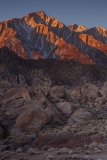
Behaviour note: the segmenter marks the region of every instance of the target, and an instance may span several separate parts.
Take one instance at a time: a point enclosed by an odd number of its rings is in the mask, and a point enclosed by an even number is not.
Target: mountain
[[[42,11],[38,12],[34,12],[27,15],[25,17],[19,18],[10,19],[2,22],[0,22],[0,47],[2,47],[6,46],[13,51],[19,56],[25,59],[35,59],[37,60],[41,58],[44,59],[53,58],[57,59],[68,60],[72,59],[85,64],[107,64],[107,30],[101,27],[96,27],[89,29],[81,25],[74,24],[68,27],[58,20],[51,16],[48,16]]]

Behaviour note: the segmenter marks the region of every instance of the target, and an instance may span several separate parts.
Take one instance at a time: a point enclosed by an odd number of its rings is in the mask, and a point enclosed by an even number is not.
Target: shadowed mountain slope
[[[69,60],[64,61],[52,59],[44,59],[34,60],[28,59],[30,60],[25,60],[19,57],[12,51],[10,51],[7,47],[3,47],[5,48],[0,49],[0,73],[1,79],[8,79],[8,81],[12,81],[11,77],[15,77],[13,78],[13,82],[15,80],[18,84],[18,77],[21,73],[29,84],[30,80],[35,72],[34,70],[36,69],[39,70],[43,70],[44,74],[48,74],[54,84],[62,85],[64,84],[74,86],[83,84],[91,82],[92,83],[101,83],[107,80],[107,69],[106,65],[94,65],[96,64],[88,65],[79,63],[73,60]]]

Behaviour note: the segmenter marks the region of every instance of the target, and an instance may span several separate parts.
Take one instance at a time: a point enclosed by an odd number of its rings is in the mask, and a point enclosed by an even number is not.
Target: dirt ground
[[[26,158],[26,160],[46,160],[45,153],[48,153],[54,157],[55,157],[55,160],[60,160],[65,157],[73,157],[71,156],[75,154],[70,154],[72,155],[68,154],[64,154],[58,155],[56,154],[56,150],[55,150],[51,152],[45,151],[40,151],[40,155],[30,155],[27,153],[15,153],[9,157],[8,156],[8,160],[18,160],[22,158]],[[88,160],[99,160],[97,159],[101,160],[99,159],[103,160],[107,160],[107,151],[102,152],[100,153],[96,153],[91,151],[90,154],[83,153],[79,153],[79,155],[77,152],[76,156],[77,154],[79,158],[85,158],[85,156],[89,156]],[[71,160],[75,160],[76,159],[68,158]]]

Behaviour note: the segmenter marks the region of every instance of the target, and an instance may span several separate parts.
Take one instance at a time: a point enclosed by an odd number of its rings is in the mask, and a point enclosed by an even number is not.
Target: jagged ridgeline
[[[78,62],[85,64],[107,64],[107,30],[101,27],[96,27],[89,29],[83,26],[74,24],[70,26],[67,26],[53,17],[49,16],[48,16],[42,11],[38,12],[34,12],[29,14],[24,17],[20,18],[16,18],[1,22],[0,25],[0,46],[2,47],[6,46],[13,51],[19,56],[25,59],[35,59],[37,60],[41,58],[44,59],[50,59],[52,58],[66,60],[70,60],[72,59]]]

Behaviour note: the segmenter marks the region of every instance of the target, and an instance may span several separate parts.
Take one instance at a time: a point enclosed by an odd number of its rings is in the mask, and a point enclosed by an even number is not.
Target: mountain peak
[[[71,24],[73,25],[68,26],[69,29],[76,32],[80,32],[88,29],[84,26],[75,24]]]
[[[97,30],[101,35],[106,36],[107,36],[107,29],[106,29],[102,27],[96,27]]]
[[[44,11],[37,11],[39,12],[34,12],[43,19],[45,19],[46,15],[47,16]]]

